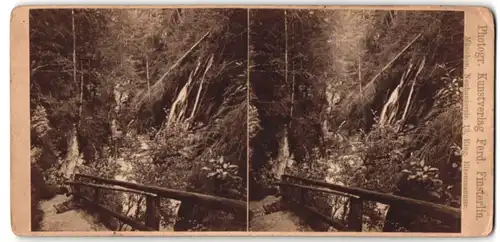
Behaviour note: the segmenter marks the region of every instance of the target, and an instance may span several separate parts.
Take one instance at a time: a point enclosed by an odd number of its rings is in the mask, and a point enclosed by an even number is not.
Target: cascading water
[[[68,150],[66,158],[64,160],[60,169],[61,174],[67,179],[71,178],[75,172],[76,167],[82,164],[83,160],[79,151],[79,147],[77,138],[77,134],[76,125],[74,125],[71,131],[71,134],[68,141]]]

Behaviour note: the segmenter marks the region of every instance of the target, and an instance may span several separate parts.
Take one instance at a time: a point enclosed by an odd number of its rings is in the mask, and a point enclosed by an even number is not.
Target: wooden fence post
[[[306,205],[305,203],[307,192],[307,190],[303,189],[301,189],[300,192],[299,203],[302,205]]]
[[[94,188],[94,197],[93,201],[95,204],[99,204],[100,189],[98,188]]]
[[[350,231],[354,231],[361,232],[362,230],[362,208],[363,204],[361,199],[357,198],[350,198],[349,204],[350,208],[349,207],[348,224],[348,230]]]
[[[158,215],[158,211],[160,204],[160,199],[158,196],[154,196],[146,195],[146,208],[145,225],[159,231],[160,227],[160,220]]]
[[[279,185],[280,194],[283,199],[286,200],[289,198],[289,188],[285,186],[281,185]],[[281,179],[282,182],[287,182],[287,177],[282,176]]]
[[[75,200],[81,202],[82,190],[83,188],[79,185],[75,185],[71,186],[71,192]]]
[[[80,188],[76,185],[70,185],[70,194],[74,196],[78,196],[78,188]]]
[[[246,222],[250,220],[250,216],[252,215],[251,211],[247,211],[250,212],[247,214],[246,212],[244,213],[240,211],[235,211],[234,216],[234,218],[235,222],[239,223],[246,224]]]
[[[297,204],[300,204],[301,200],[301,189],[299,188],[294,188],[292,189],[293,193],[292,191],[293,200],[295,200]]]

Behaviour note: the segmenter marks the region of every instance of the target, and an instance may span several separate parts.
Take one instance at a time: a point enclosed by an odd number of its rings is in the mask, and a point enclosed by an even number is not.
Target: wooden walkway
[[[177,190],[156,186],[116,180],[81,174],[75,174],[75,180],[66,182],[70,187],[74,198],[85,207],[91,208],[94,211],[113,217],[129,226],[134,230],[141,231],[157,231],[161,230],[161,224],[162,216],[160,199],[171,199],[196,205],[233,214],[235,222],[239,222],[246,220],[247,208],[245,201],[236,200],[204,194]],[[145,199],[145,216],[139,220],[135,218],[130,217],[122,211],[117,211],[107,205],[103,196],[105,192],[111,191],[120,192],[138,195]],[[97,230],[101,228],[89,229],[88,224],[81,222],[81,227],[76,229],[80,231]],[[75,213],[74,216],[79,216]]]
[[[368,231],[363,224],[363,202],[368,201],[382,203],[390,206],[394,213],[406,212],[410,211],[415,214],[428,216],[440,220],[443,231],[451,232],[460,231],[460,209],[419,200],[334,184],[298,177],[283,175],[281,181],[276,184],[280,187],[276,195],[269,196],[260,201],[253,201],[248,204],[242,201],[191,192],[174,190],[160,187],[102,178],[88,175],[76,174],[76,181],[69,181],[65,183],[71,186],[72,196],[59,195],[47,201],[43,201],[40,205],[44,215],[41,225],[41,231],[98,231],[109,230],[85,211],[86,207],[115,218],[134,229],[141,231],[160,231],[161,210],[160,199],[164,198],[177,200],[199,205],[216,210],[225,211],[234,215],[235,222],[246,222],[248,210],[250,214],[249,231],[295,232],[304,231]],[[137,194],[145,198],[145,217],[140,220],[129,217],[121,212],[113,210],[105,205],[102,195],[103,191],[116,191]],[[322,212],[316,208],[312,199],[319,194],[344,197],[348,199],[344,207],[347,206],[346,215],[339,219],[327,213],[328,209],[323,207]],[[77,201],[81,206],[67,206],[63,209],[59,206],[67,201],[71,203]],[[395,222],[399,223],[399,220],[392,220],[386,217],[384,227]],[[414,217],[404,217],[410,220]],[[387,231],[392,231],[389,226]]]
[[[104,231],[109,230],[105,226],[101,225],[95,221],[93,217],[88,214],[84,211],[77,209],[66,211],[61,213],[57,213],[55,206],[57,206],[71,200],[71,198],[64,195],[58,195],[53,198],[49,200],[40,202],[40,207],[44,214],[43,219],[41,223],[41,231],[52,231],[50,232],[59,231]]]
[[[301,219],[294,213],[291,211],[286,210],[278,211],[266,214],[265,207],[270,206],[279,202],[281,198],[273,196],[269,196],[259,201],[254,201],[249,203],[249,208],[251,212],[252,210],[253,217],[250,222],[249,227],[249,231],[262,232],[268,231],[271,232],[292,232],[309,231],[313,231],[310,227],[301,223]]]
[[[363,225],[364,216],[363,205],[364,202],[374,202],[390,206],[388,213],[384,219],[384,232],[393,232],[396,224],[400,224],[395,227],[402,227],[408,229],[412,221],[423,215],[440,221],[438,231],[445,232],[460,232],[461,213],[460,209],[439,204],[415,199],[358,188],[334,184],[295,176],[283,175],[281,181],[276,184],[280,186],[280,194],[284,203],[290,205],[293,211],[303,213],[308,217],[310,222],[315,223],[320,221],[329,226],[317,229],[324,231],[333,229],[336,231],[349,231],[356,232],[366,231],[370,230]],[[347,206],[347,217],[343,219],[339,219],[334,217],[330,214],[318,210],[314,205],[312,198],[320,194],[332,196],[343,197],[348,199]],[[390,217],[391,210],[393,215],[397,214],[406,213],[403,218]]]

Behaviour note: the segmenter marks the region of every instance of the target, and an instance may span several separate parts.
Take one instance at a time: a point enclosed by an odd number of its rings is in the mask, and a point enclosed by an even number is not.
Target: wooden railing
[[[280,187],[280,192],[285,201],[292,203],[302,209],[307,211],[324,222],[337,229],[343,231],[362,231],[363,201],[372,201],[393,206],[403,207],[415,213],[435,218],[447,224],[455,230],[460,231],[460,209],[414,199],[352,187],[345,186],[314,180],[293,176],[283,175],[281,182],[278,183]],[[326,215],[307,203],[306,199],[311,197],[313,192],[327,194],[331,194],[346,197],[349,201],[349,213],[347,217],[347,225],[343,222]]]
[[[202,206],[234,213],[236,218],[246,218],[246,202],[198,193],[182,191],[155,186],[103,178],[95,176],[80,174],[75,174],[75,181],[69,181],[65,183],[72,187],[73,194],[75,198],[80,199],[103,212],[107,213],[135,229],[142,231],[156,231],[160,229],[160,218],[159,214],[160,198],[166,198],[178,200],[182,202],[188,202]],[[135,220],[124,215],[120,211],[115,211],[101,204],[100,198],[102,190],[118,191],[142,195],[146,197],[146,207],[145,222]],[[90,188],[94,190],[92,197],[89,197],[82,192],[82,188]],[[81,180],[87,180],[92,182],[84,182]]]

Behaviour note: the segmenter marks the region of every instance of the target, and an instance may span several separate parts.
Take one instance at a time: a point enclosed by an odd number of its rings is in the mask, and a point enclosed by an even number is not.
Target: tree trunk
[[[83,62],[81,65],[80,86],[80,90],[79,105],[79,125],[80,125],[82,117],[83,101],[83,90],[84,86],[83,67]]]
[[[359,53],[358,58],[358,73],[359,87],[360,95],[362,92],[362,81],[361,66],[361,56]]]
[[[74,9],[72,9],[72,15],[71,13],[72,19],[72,28],[73,46],[73,56],[72,54],[73,62],[73,80],[75,84],[77,83],[76,76],[76,41],[75,24],[74,13]]]
[[[147,82],[148,92],[148,96],[150,96],[150,82],[149,67],[149,58],[147,54],[146,56],[146,76]]]

